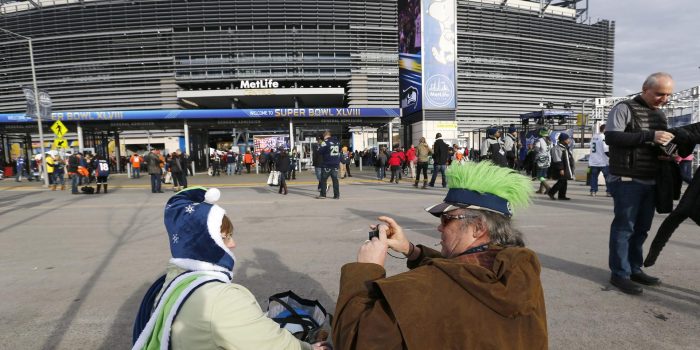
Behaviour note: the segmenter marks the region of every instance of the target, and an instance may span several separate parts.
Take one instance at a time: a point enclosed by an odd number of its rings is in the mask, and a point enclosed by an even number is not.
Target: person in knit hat
[[[379,217],[378,236],[366,241],[360,248],[355,262],[342,267],[338,300],[332,328],[334,346],[341,349],[546,349],[548,344],[546,313],[540,274],[541,269],[536,253],[524,247],[522,235],[511,223],[514,208],[527,206],[532,191],[530,180],[511,169],[496,166],[489,162],[469,163],[451,165],[447,171],[449,189],[443,201],[425,210],[439,219],[440,251],[410,242],[397,222],[388,216]],[[388,248],[405,255],[409,271],[387,278],[384,266]]]
[[[500,138],[501,134],[499,129],[495,127],[489,127],[486,131],[487,138],[482,142],[481,149],[481,160],[488,160],[499,166],[508,167],[508,162],[506,156],[506,151]]]
[[[566,195],[569,179],[574,179],[574,159],[569,147],[571,141],[570,137],[566,132],[562,132],[558,137],[558,144],[551,150],[552,160],[551,165],[554,169],[554,177],[558,180],[547,193],[551,200],[556,200],[555,195],[558,195],[558,200],[571,200]]]
[[[233,237],[234,227],[225,210],[216,204],[222,194],[215,188],[191,187],[179,192],[169,199],[164,209],[164,221],[172,257],[169,262],[163,288],[153,308],[153,312],[147,324],[141,332],[132,349],[188,349],[330,349],[325,343],[309,344],[301,341],[264,314],[251,292],[243,286],[232,282],[233,272],[236,260],[232,250],[236,245]]]

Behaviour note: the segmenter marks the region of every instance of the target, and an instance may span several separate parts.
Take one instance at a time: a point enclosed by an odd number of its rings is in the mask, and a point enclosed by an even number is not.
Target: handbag
[[[327,313],[324,307],[316,300],[303,299],[291,291],[287,291],[273,295],[269,299],[267,314],[271,319],[280,324],[280,328],[283,328],[290,332],[298,339],[311,343],[327,340],[330,333],[331,327],[332,315]]]
[[[171,172],[166,172],[165,176],[164,183],[168,184],[172,183],[172,176]]]
[[[267,184],[270,186],[279,186],[279,176],[280,172],[278,171],[271,171],[268,177]]]

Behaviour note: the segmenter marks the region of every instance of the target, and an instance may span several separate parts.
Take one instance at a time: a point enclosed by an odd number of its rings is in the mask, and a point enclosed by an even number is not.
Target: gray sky
[[[614,96],[623,96],[640,91],[644,79],[651,73],[658,71],[669,72],[674,78],[676,92],[700,85],[700,4],[700,0],[589,0],[589,14],[593,21],[598,18],[614,20],[616,24],[615,35]]]

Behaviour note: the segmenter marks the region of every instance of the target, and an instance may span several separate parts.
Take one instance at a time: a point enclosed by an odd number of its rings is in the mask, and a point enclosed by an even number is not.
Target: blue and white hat
[[[164,212],[164,223],[168,234],[172,258],[170,262],[182,268],[190,270],[211,270],[231,273],[235,263],[235,256],[225,245],[221,236],[221,224],[226,211],[215,203],[219,200],[221,194],[219,190],[215,188],[207,189],[203,187],[190,187],[176,194],[168,200]]]

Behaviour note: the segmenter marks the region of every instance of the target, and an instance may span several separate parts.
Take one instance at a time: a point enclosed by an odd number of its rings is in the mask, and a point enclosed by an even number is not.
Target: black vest
[[[645,179],[654,179],[658,173],[659,165],[659,161],[658,156],[662,154],[660,148],[654,144],[644,144],[631,147],[612,146],[609,151],[610,159],[610,173],[614,175],[631,177]],[[638,96],[633,99],[622,102],[628,106],[632,116],[630,123],[625,127],[625,132],[640,132],[648,130],[667,130],[667,120],[664,113],[660,110],[650,109],[641,97]]]

